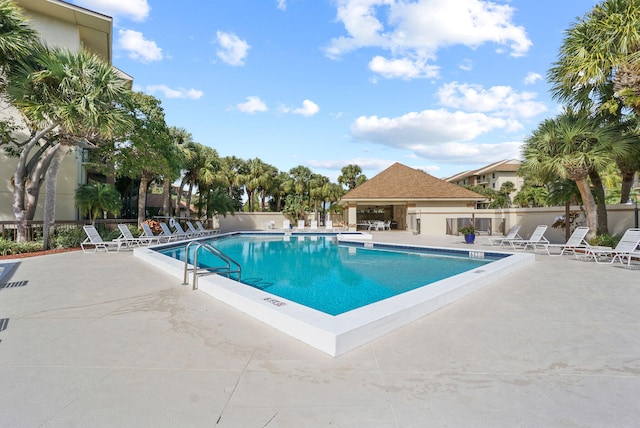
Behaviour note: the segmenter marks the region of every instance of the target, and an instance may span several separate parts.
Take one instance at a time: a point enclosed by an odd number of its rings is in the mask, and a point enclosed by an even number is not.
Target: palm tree
[[[168,216],[172,215],[171,194],[171,187],[173,182],[179,178],[180,179],[182,167],[185,161],[183,152],[178,149],[182,144],[193,142],[191,134],[185,128],[169,127],[169,133],[176,150],[175,156],[173,159],[170,170],[162,177],[163,191],[163,215]]]
[[[367,180],[366,176],[362,174],[362,170],[360,166],[352,164],[349,164],[341,169],[341,174],[338,178],[338,183],[339,183],[347,187],[348,190],[353,190],[353,189]]]
[[[118,216],[121,206],[120,194],[113,185],[97,182],[80,186],[76,191],[75,202],[80,211],[83,216],[88,215],[93,225],[96,218],[99,218],[104,211]]]
[[[526,139],[523,152],[524,158],[522,169],[541,176],[549,176],[554,175],[574,181],[578,187],[586,212],[586,225],[589,229],[589,239],[595,235],[598,223],[596,202],[589,183],[589,174],[591,170],[601,170],[618,157],[629,151],[630,141],[621,136],[613,127],[605,125],[599,125],[583,111],[577,112],[567,110],[556,118],[546,120]]]
[[[636,0],[605,0],[595,6],[590,12],[580,19],[567,31],[560,51],[558,60],[549,71],[548,76],[555,97],[576,107],[596,111],[613,122],[626,122],[624,105],[634,111],[636,116],[640,113],[640,36],[640,3]],[[621,200],[628,197],[634,173],[640,169],[637,154],[630,154],[616,160],[623,177],[621,192]]]
[[[37,42],[37,33],[29,25],[21,10],[13,0],[0,0],[0,73],[3,74],[15,63],[32,54],[33,47]]]
[[[185,158],[185,171],[178,191],[176,207],[176,215],[179,215],[180,206],[182,194],[184,190],[184,186],[188,184],[187,198],[186,202],[187,208],[187,217],[190,217],[191,200],[194,188],[197,187],[198,182],[205,181],[213,181],[218,167],[218,155],[216,150],[210,147],[195,142],[191,142],[183,145],[183,151]]]
[[[93,147],[107,139],[112,139],[124,135],[131,127],[131,121],[120,104],[129,92],[128,82],[122,79],[111,66],[95,55],[82,50],[75,53],[60,49],[49,49],[41,46],[33,49],[31,56],[9,70],[7,92],[11,101],[20,111],[31,130],[31,134],[26,141],[17,143],[20,154],[14,177],[13,209],[18,226],[18,240],[25,240],[24,223],[33,218],[39,190],[46,173],[46,185],[44,219],[44,249],[49,247],[49,238],[55,215],[55,200],[57,172],[62,160],[73,146]]]

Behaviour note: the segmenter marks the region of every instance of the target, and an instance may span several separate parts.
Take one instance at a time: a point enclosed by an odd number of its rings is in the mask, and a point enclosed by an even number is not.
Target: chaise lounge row
[[[612,264],[617,260],[628,268],[638,265],[632,265],[632,260],[640,260],[640,229],[632,228],[627,230],[615,248],[590,245],[585,239],[589,229],[583,226],[576,228],[565,244],[552,244],[543,236],[548,226],[539,224],[528,239],[524,239],[519,235],[520,225],[514,225],[505,237],[489,239],[489,245],[494,246],[510,245],[512,249],[520,249],[525,250],[530,247],[535,253],[542,249],[549,255],[560,256],[564,254],[574,254],[578,260],[586,261],[593,260],[597,263],[605,263]],[[552,254],[550,249],[560,249],[558,254]]]

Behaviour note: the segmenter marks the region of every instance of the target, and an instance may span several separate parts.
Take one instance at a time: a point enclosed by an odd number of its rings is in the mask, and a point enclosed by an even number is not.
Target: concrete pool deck
[[[640,415],[638,396],[640,392],[640,271],[579,261],[568,256],[537,255],[535,263],[453,304],[341,356],[333,358],[223,304],[134,257],[131,252],[88,254],[75,252],[1,261],[1,282],[16,285],[0,289],[0,426],[15,427],[322,427],[529,426],[534,427],[637,426]],[[462,237],[412,235],[400,232],[376,232],[373,240],[426,245],[471,247],[462,243]],[[487,250],[486,237],[479,237],[474,247]]]

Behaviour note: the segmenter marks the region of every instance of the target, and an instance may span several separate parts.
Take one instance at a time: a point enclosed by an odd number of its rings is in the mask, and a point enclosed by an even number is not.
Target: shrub
[[[19,254],[31,252],[38,251],[42,250],[42,242],[18,242],[11,240],[0,238],[0,255],[4,256],[7,255]]]
[[[79,247],[86,237],[86,235],[82,229],[78,227],[60,226],[55,229],[54,240],[54,246],[57,248],[75,248]]]
[[[592,240],[591,245],[598,246],[604,246],[613,248],[617,245],[621,238],[621,236],[619,235],[601,234],[603,235],[598,235]]]

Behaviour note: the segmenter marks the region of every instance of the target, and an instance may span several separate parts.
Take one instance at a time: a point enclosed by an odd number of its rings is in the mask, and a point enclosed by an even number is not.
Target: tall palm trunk
[[[593,191],[597,207],[597,234],[604,234],[608,233],[608,221],[606,205],[604,184],[603,186],[602,180],[598,172],[592,169],[589,173],[589,177],[593,186]]]
[[[59,166],[64,158],[70,150],[70,146],[66,144],[59,144],[53,147],[57,149],[53,155],[46,174],[46,187],[44,206],[43,231],[43,249],[47,250],[51,248],[55,222],[55,205],[57,182],[57,177],[59,170]]]
[[[163,185],[163,215],[170,216],[172,212],[171,201],[171,181],[165,178]]]
[[[635,171],[625,170],[621,169],[622,182],[621,185],[621,196],[620,203],[622,204],[627,203],[630,199],[631,190],[633,186],[633,182],[635,174]]]
[[[138,214],[137,220],[139,225],[145,221],[146,217],[146,196],[148,187],[151,180],[150,176],[147,174],[141,174],[141,177],[138,194],[138,202],[137,206]]]
[[[586,212],[586,225],[589,229],[586,239],[590,240],[596,235],[598,222],[597,215],[597,208],[595,199],[593,195],[588,181],[586,177],[581,177],[579,178],[570,178],[575,181],[580,193]]]

